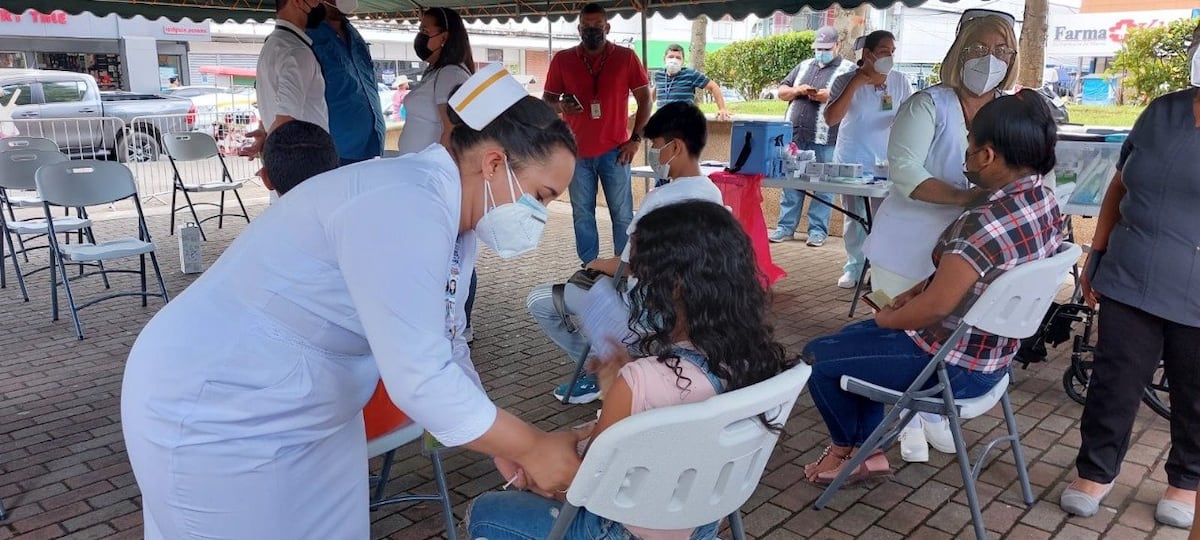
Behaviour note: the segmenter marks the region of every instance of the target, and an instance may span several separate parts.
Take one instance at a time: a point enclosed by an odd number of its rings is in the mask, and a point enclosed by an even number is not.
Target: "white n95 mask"
[[[489,182],[485,181],[484,188],[484,204],[485,212],[475,227],[479,240],[503,259],[513,258],[533,250],[537,247],[543,234],[548,214],[547,208],[529,194],[523,192],[506,158],[506,171],[513,202],[496,206],[493,199]],[[521,197],[516,197],[517,191],[521,191]],[[491,209],[487,209],[490,201]]]
[[[673,58],[668,58],[670,59],[666,59],[665,64],[666,72],[671,75],[674,75],[678,73],[682,70],[682,60]]]
[[[890,56],[884,56],[876,59],[873,64],[873,67],[876,72],[882,75],[886,75],[894,68],[894,58]]]
[[[964,62],[962,74],[963,85],[970,91],[980,96],[994,90],[1004,79],[1009,68],[1008,63],[990,54],[983,57],[971,59]]]

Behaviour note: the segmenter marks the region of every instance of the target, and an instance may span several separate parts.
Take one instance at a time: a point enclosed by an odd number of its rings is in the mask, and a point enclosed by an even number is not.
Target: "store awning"
[[[254,20],[263,21],[272,17],[276,0],[7,0],[4,8],[14,12],[33,9],[45,14],[60,10],[73,14],[89,12],[99,16],[114,14],[125,18],[139,15],[149,18],[166,17],[173,20],[188,19],[195,21],[210,19],[217,22]],[[427,3],[416,0],[360,0],[357,16],[362,18],[415,20],[423,8],[440,6],[457,9],[468,20],[499,20],[574,17],[589,0],[431,0]],[[882,9],[899,3],[894,0],[737,0],[596,0],[612,14],[628,16],[643,10],[669,17],[681,15],[691,18],[704,15],[717,20],[725,16],[742,19],[751,14],[764,18],[777,11],[795,14],[805,8],[817,11],[824,10],[836,4],[852,8],[866,3]],[[923,4],[928,0],[900,0],[904,5],[913,6]],[[938,0],[951,3],[956,0]]]
[[[221,66],[201,66],[197,69],[200,73],[204,73],[216,75],[222,75],[236,77],[243,77],[256,78],[256,69],[252,68]]]

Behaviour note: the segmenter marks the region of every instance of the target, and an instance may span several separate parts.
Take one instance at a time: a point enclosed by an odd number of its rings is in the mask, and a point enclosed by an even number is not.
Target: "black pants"
[[[1111,483],[1117,476],[1129,445],[1134,421],[1139,409],[1143,390],[1151,381],[1160,359],[1164,362],[1170,393],[1172,445],[1165,468],[1170,486],[1187,490],[1196,490],[1200,477],[1200,329],[1171,322],[1131,306],[1105,299],[1098,317],[1098,339],[1081,427],[1082,443],[1076,463],[1080,478],[1101,483]]]

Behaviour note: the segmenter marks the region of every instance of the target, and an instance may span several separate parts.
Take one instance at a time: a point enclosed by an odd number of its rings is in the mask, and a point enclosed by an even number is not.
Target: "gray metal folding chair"
[[[445,473],[440,454],[440,448],[435,447],[427,452],[433,465],[438,494],[402,494],[386,497],[386,489],[390,476],[395,454],[398,448],[422,439],[425,435],[424,429],[411,420],[389,432],[368,441],[368,459],[383,455],[383,462],[379,476],[371,478],[374,486],[370,500],[370,509],[374,510],[387,505],[416,503],[421,502],[439,502],[442,508],[446,529],[447,539],[456,540],[456,526]]]
[[[565,496],[565,501],[548,539],[561,540],[580,508],[621,524],[654,529],[683,529],[702,526],[728,517],[733,539],[745,540],[739,511],[757,488],[781,432],[766,427],[760,417],[780,426],[784,426],[813,369],[803,363],[758,384],[721,394],[700,402],[655,409],[624,418],[594,438]]]
[[[108,299],[126,296],[139,296],[146,307],[148,296],[161,297],[166,303],[169,299],[137,192],[136,183],[129,169],[118,163],[87,160],[60,163],[39,168],[36,173],[36,186],[43,205],[48,224],[51,256],[52,320],[58,320],[58,283],[55,265],[62,274],[62,284],[66,291],[76,334],[80,340],[84,337],[78,314],[79,310]],[[51,219],[51,206],[83,208],[118,202],[131,199],[138,214],[137,237],[123,237],[103,242],[96,242],[93,236],[87,243],[64,244],[57,241],[55,221]],[[100,269],[80,276],[100,275],[106,279],[109,274],[136,274],[140,276],[141,291],[108,294],[77,305],[65,264],[97,264],[137,256],[140,261],[140,270]],[[148,293],[146,261],[147,255],[152,263],[161,293]]]
[[[21,258],[28,262],[28,251],[50,247],[48,245],[26,248],[24,240],[31,240],[50,234],[51,218],[57,234],[77,231],[91,235],[90,222],[81,211],[77,217],[66,216],[44,217],[23,220],[11,219],[0,219],[0,289],[8,286],[4,261],[11,258],[18,283],[25,301],[29,299],[24,277],[50,267],[48,266],[26,272],[21,269]],[[20,150],[0,151],[0,190],[29,191],[36,193],[35,174],[41,167],[66,162],[68,158],[57,151]],[[42,205],[42,200],[35,196],[38,206]]]
[[[992,334],[1018,339],[1028,338],[1037,331],[1049,306],[1056,296],[1063,278],[1081,255],[1081,248],[1066,242],[1057,254],[1049,258],[1020,265],[998,277],[968,311],[961,323],[908,389],[900,392],[878,386],[854,377],[843,376],[840,385],[843,390],[877,402],[894,404],[880,424],[814,504],[815,509],[823,509],[852,473],[876,451],[890,445],[918,411],[942,415],[948,418],[977,539],[985,539],[986,535],[976,488],[976,481],[989,454],[999,443],[1010,442],[1024,499],[1029,506],[1034,503],[1019,432],[1008,395],[1010,376],[1007,372],[991,391],[980,397],[955,400],[943,360],[972,327]],[[977,417],[992,409],[998,401],[1001,405],[1009,434],[989,442],[975,464],[971,464],[959,420]],[[922,389],[935,376],[938,383],[927,389]]]
[[[186,207],[177,206],[177,194],[182,192],[193,219],[200,230],[203,239],[207,240],[202,224],[207,221],[217,219],[219,229],[223,227],[224,216],[243,217],[249,224],[250,218],[238,191],[246,181],[233,179],[215,141],[209,134],[198,132],[177,132],[163,135],[163,145],[166,151],[174,173],[174,183],[172,192],[170,234],[175,233],[175,214]],[[214,182],[185,182],[179,167],[179,163],[206,160],[217,157],[221,169],[220,178]],[[193,202],[190,195],[194,193],[211,193],[220,192],[220,203]],[[241,209],[241,214],[226,213],[225,208],[226,193],[232,191]],[[201,220],[195,210],[197,205],[218,207],[218,213]]]

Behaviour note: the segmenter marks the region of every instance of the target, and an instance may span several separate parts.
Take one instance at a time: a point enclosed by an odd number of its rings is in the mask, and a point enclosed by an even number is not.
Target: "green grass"
[[[1071,123],[1101,126],[1132,127],[1145,106],[1133,105],[1091,106],[1068,104],[1069,115]]]
[[[1068,105],[1071,123],[1100,126],[1131,127],[1144,107],[1135,105],[1111,106],[1098,106]],[[788,103],[777,100],[756,100],[752,101],[730,103],[729,108],[734,115],[783,117]],[[712,103],[704,103],[699,106],[706,113],[713,114],[717,112],[716,104]]]

